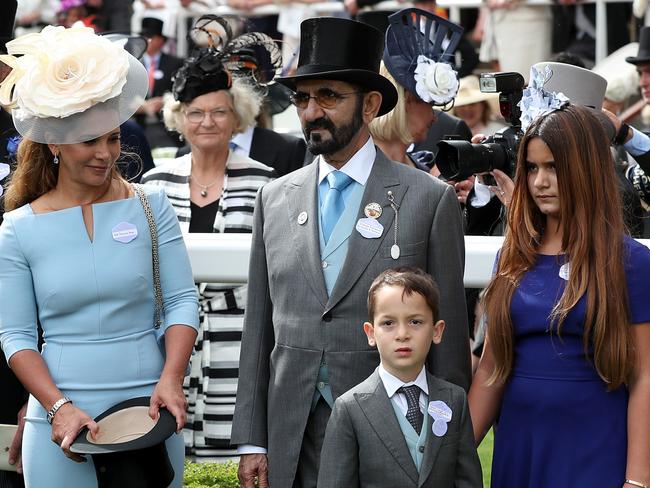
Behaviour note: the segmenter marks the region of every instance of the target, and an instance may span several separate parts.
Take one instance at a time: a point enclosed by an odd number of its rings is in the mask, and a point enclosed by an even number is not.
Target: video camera
[[[514,72],[482,73],[479,80],[481,93],[499,93],[499,100],[500,112],[510,126],[496,133],[479,144],[473,144],[467,141],[448,139],[438,142],[438,151],[435,162],[442,176],[447,180],[461,181],[475,174],[488,172],[494,169],[499,169],[512,177],[514,171],[518,146],[523,133],[521,129],[520,117],[521,113],[518,104],[522,97],[525,81],[521,74]]]

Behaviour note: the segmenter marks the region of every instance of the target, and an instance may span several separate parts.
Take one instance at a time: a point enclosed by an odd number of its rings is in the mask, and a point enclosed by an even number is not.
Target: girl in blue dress
[[[18,149],[17,165],[5,197],[4,221],[0,229],[0,341],[9,365],[31,395],[28,401],[22,451],[26,487],[97,487],[92,461],[70,452],[70,445],[85,426],[95,435],[99,429],[93,418],[118,402],[141,396],[151,396],[149,415],[155,419],[163,406],[175,416],[179,433],[185,422],[185,398],[181,386],[198,325],[198,304],[188,258],[175,214],[162,190],[146,190],[158,233],[160,281],[163,295],[164,321],[159,330],[154,329],[154,299],[151,237],[144,210],[132,187],[120,177],[115,165],[121,153],[119,125],[131,116],[147,91],[147,74],[141,64],[120,46],[98,36],[86,27],[74,26],[70,29],[51,27],[7,43],[10,56],[2,58],[15,69],[0,87],[1,102],[12,104],[14,124],[24,138]],[[184,455],[182,437],[177,433],[165,442],[175,474],[172,486],[181,487]],[[42,326],[44,344],[39,355],[37,323]],[[164,331],[166,355],[161,352],[157,338]]]
[[[565,104],[560,110],[548,111],[529,126],[520,144],[516,177],[504,243],[484,299],[488,324],[486,345],[468,397],[477,444],[497,421],[492,472],[493,488],[650,487],[650,250],[626,236],[613,163],[606,134],[600,121],[586,108]]]

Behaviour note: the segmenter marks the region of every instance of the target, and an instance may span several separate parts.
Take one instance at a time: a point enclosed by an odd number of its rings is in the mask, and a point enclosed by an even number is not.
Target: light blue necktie
[[[334,171],[329,173],[326,177],[329,185],[329,189],[325,196],[322,207],[322,227],[324,240],[327,243],[334,228],[345,208],[345,203],[342,194],[343,190],[354,181],[350,176],[340,171]]]

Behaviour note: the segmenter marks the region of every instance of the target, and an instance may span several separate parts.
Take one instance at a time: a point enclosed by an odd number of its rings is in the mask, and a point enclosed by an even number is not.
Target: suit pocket
[[[422,241],[414,244],[401,244],[398,239],[398,243],[400,250],[400,257],[404,257],[409,256],[420,254],[424,252],[426,242]],[[382,247],[381,253],[383,258],[388,259],[392,259],[391,252],[392,245]],[[390,242],[394,241],[391,237]]]

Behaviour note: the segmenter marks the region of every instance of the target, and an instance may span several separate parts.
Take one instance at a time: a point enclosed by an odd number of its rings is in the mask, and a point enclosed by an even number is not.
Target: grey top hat
[[[600,110],[602,106],[607,85],[607,81],[601,76],[589,70],[575,66],[562,63],[550,62],[542,62],[534,65],[534,68],[541,72],[546,66],[550,67],[552,74],[548,80],[544,83],[544,89],[548,91],[561,92],[568,97],[573,104],[594,108]]]
[[[630,56],[625,59],[627,62],[633,64],[650,63],[650,27],[643,27],[640,32],[639,45],[637,56],[635,57]]]
[[[385,42],[382,33],[373,27],[364,23],[340,18],[321,17],[308,19],[301,23],[301,38],[298,65],[294,75],[275,79],[276,81],[294,90],[298,81],[312,79],[323,79],[343,81],[356,84],[368,90],[381,92],[382,102],[378,113],[379,116],[386,114],[394,107],[397,101],[397,92],[393,84],[386,78],[379,74],[379,69]]]

